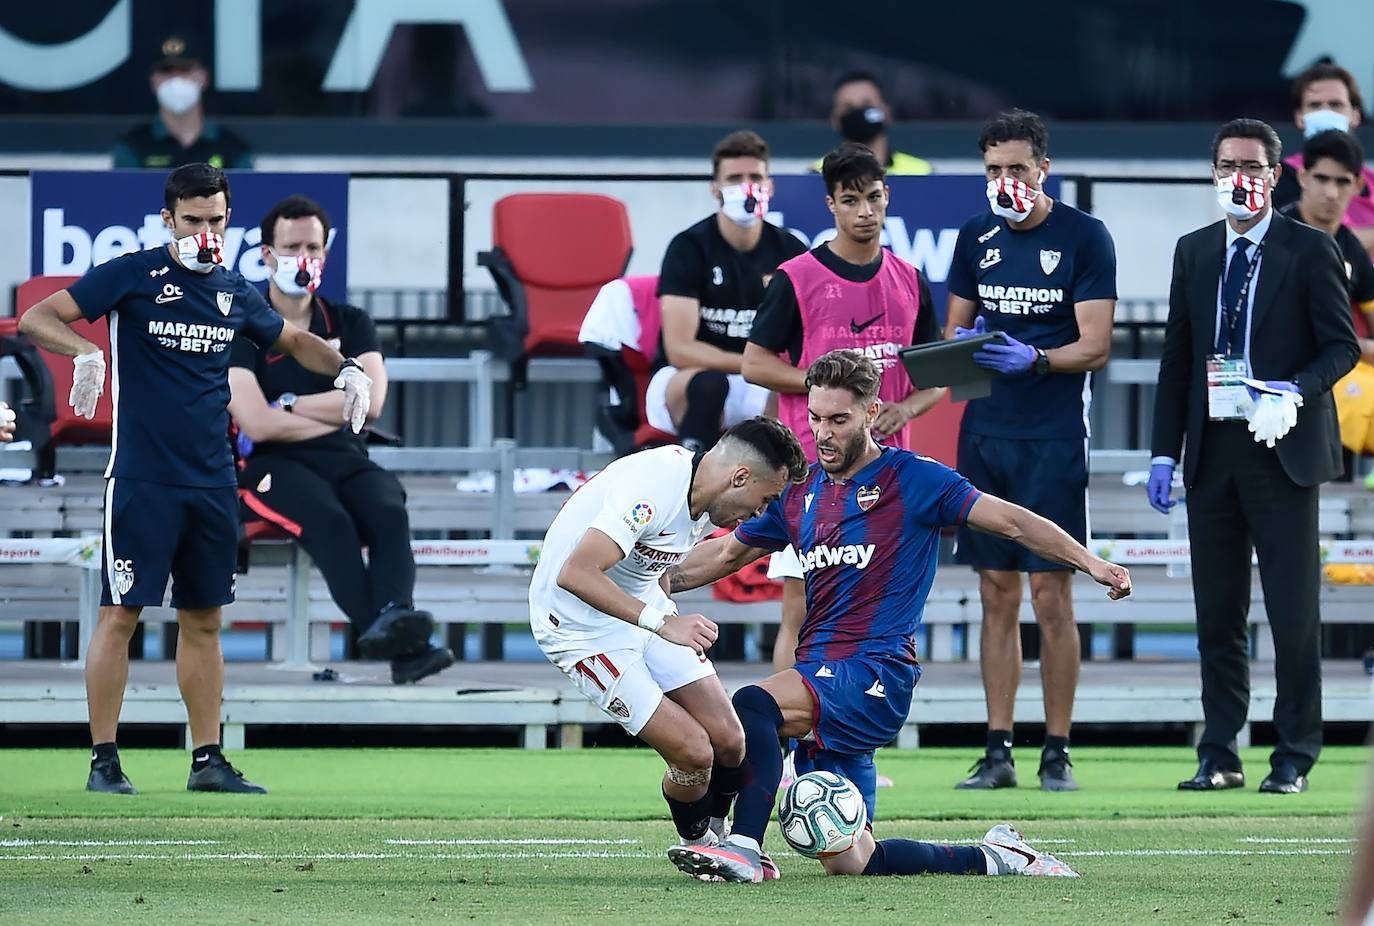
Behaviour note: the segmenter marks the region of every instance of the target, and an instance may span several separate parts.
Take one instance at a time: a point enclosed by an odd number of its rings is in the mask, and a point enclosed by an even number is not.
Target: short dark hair
[[[808,468],[804,450],[795,434],[777,419],[764,416],[755,416],[741,421],[729,428],[722,436],[721,441],[734,440],[746,445],[756,452],[772,470],[785,469],[788,481],[799,482],[805,478]]]
[[[865,185],[875,180],[883,181],[887,172],[870,147],[854,142],[845,142],[824,157],[822,162],[821,171],[828,195],[833,196],[841,189],[861,191]]]
[[[323,227],[325,240],[327,244],[331,225],[328,215],[319,203],[301,194],[292,194],[275,204],[262,219],[260,228],[262,244],[270,247],[274,244],[275,226],[279,219],[293,219],[313,216],[319,219]]]
[[[1300,74],[1294,81],[1291,87],[1290,96],[1292,106],[1295,111],[1301,110],[1303,96],[1311,84],[1324,80],[1339,80],[1346,86],[1353,108],[1363,112],[1363,103],[1358,86],[1354,77],[1348,70],[1329,61],[1324,61],[1316,64]]]
[[[981,129],[978,141],[980,152],[986,153],[989,147],[1011,141],[1025,141],[1030,145],[1034,159],[1038,162],[1047,156],[1049,133],[1044,121],[1038,114],[1018,108],[998,113],[987,120]]]
[[[1264,146],[1266,157],[1271,167],[1280,163],[1282,154],[1282,143],[1276,131],[1267,123],[1260,120],[1245,118],[1238,118],[1225,123],[1218,131],[1212,143],[1212,164],[1216,164],[1221,143],[1228,138],[1238,138],[1259,140]]]
[[[182,165],[171,172],[166,181],[164,194],[166,210],[174,213],[176,201],[211,196],[223,192],[228,207],[230,198],[230,189],[228,180],[224,171],[207,163],[200,162]]]
[[[884,88],[880,80],[870,71],[863,69],[852,69],[842,73],[837,77],[832,86],[832,95],[842,87],[852,83],[865,82],[873,84],[881,96],[885,97]]]
[[[1364,159],[1364,151],[1358,139],[1351,133],[1333,129],[1321,132],[1307,139],[1302,149],[1302,161],[1304,170],[1309,170],[1321,159],[1331,159],[1347,169],[1357,178],[1361,176]]]
[[[871,360],[856,351],[849,349],[837,349],[820,356],[808,368],[805,383],[808,389],[815,387],[848,389],[863,405],[876,400],[881,382],[881,373]]]
[[[751,130],[738,130],[726,136],[717,143],[712,154],[712,178],[717,175],[720,164],[724,159],[736,157],[755,157],[767,162],[769,158],[769,147],[766,141],[757,133]]]

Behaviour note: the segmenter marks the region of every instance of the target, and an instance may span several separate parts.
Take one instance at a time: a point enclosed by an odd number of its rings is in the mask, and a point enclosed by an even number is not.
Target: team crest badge
[[[132,569],[116,569],[114,575],[115,587],[120,595],[124,595],[128,593],[134,583],[135,578]]]
[[[231,311],[234,293],[230,292],[217,292],[216,297],[217,305],[221,314],[227,316]],[[1042,253],[1042,263],[1043,261],[1043,251]]]
[[[621,699],[617,698],[613,698],[607,708],[610,713],[623,719],[628,720],[631,715],[629,709]]]
[[[1045,275],[1049,275],[1056,269],[1060,262],[1062,256],[1060,251],[1042,249],[1040,252],[1040,265]]]
[[[859,488],[856,497],[857,503],[861,510],[866,512],[872,508],[880,498],[880,489],[876,486],[865,486]]]

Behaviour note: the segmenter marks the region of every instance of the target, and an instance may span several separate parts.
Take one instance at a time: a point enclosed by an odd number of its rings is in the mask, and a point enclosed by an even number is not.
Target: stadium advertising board
[[[31,274],[80,276],[90,269],[126,252],[162,246],[171,238],[160,217],[166,175],[160,171],[34,171],[31,179]],[[225,235],[224,264],[264,290],[269,273],[261,258],[260,219],[277,201],[295,192],[319,201],[332,220],[329,260],[320,291],[324,297],[342,300],[347,292],[348,175],[341,174],[267,173],[230,170],[231,212]]]

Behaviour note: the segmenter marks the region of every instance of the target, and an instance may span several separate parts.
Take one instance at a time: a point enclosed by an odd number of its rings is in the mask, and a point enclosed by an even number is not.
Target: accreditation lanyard
[[[1222,305],[1217,350],[1207,360],[1206,371],[1208,418],[1215,421],[1247,419],[1252,402],[1242,379],[1250,376],[1249,364],[1244,355],[1245,332],[1241,325],[1241,319],[1250,317],[1247,311],[1249,292],[1259,265],[1263,247],[1262,242],[1256,249],[1234,305]]]
[[[1263,242],[1256,247],[1234,305],[1222,305],[1217,353],[1224,356],[1243,356],[1245,352],[1244,343],[1237,336],[1241,320],[1248,317],[1248,301],[1250,290],[1262,256]],[[1224,281],[1225,267],[1222,272]],[[1245,336],[1242,330],[1241,337]]]

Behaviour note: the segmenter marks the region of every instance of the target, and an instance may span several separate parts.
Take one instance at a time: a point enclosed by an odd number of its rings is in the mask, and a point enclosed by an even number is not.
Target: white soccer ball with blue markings
[[[859,840],[867,822],[867,812],[863,798],[857,787],[848,779],[828,771],[813,771],[797,777],[785,793],[779,806],[779,824],[786,842],[798,853],[809,858],[825,858],[838,855],[852,848]]]

